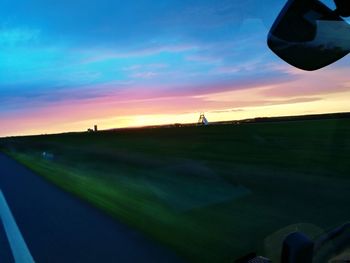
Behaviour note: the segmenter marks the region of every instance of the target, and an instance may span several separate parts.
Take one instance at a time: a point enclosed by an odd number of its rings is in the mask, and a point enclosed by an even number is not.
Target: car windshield
[[[95,0],[30,1],[22,0],[2,0],[0,13],[0,262],[257,262],[333,262],[350,257],[350,233],[347,223],[350,219],[350,164],[350,81],[349,70],[350,32],[346,18],[340,18],[334,0],[309,0],[313,5],[324,4],[316,10],[308,9],[300,17],[291,15],[287,3],[299,10],[300,0],[245,0],[133,0],[129,1]],[[309,261],[286,261],[287,256],[300,250]],[[326,19],[319,16],[319,9],[329,13]]]

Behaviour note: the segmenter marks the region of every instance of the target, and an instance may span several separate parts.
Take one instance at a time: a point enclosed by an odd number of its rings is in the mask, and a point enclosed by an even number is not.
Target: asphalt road
[[[140,263],[144,262],[161,263],[183,262],[171,251],[134,230],[112,219],[98,210],[75,197],[59,189],[8,157],[0,153],[0,187],[25,242],[35,262],[43,262],[47,263],[60,262],[86,263],[91,262],[116,262],[121,263],[125,262]],[[6,243],[6,233],[0,224],[0,262],[13,262],[10,246]]]

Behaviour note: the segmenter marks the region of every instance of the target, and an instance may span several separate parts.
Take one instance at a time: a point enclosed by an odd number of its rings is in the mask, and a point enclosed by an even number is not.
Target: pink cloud
[[[330,68],[322,70],[315,72],[306,72],[293,69],[293,74],[298,77],[286,85],[277,85],[269,89],[264,91],[264,95],[268,97],[290,97],[301,96],[322,95],[341,92],[348,91],[350,87],[350,80],[348,76],[349,68]]]

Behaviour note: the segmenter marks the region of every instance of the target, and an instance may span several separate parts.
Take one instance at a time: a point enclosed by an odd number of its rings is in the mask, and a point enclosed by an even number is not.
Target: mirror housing
[[[339,15],[345,17],[349,17],[350,15],[350,1],[348,0],[334,0],[335,4],[336,4],[337,8],[336,10]]]
[[[335,12],[317,0],[288,0],[288,1],[274,23],[268,35],[268,46],[275,54],[288,63],[298,68],[310,71],[319,69],[331,64],[347,55],[350,51],[350,25],[345,21]]]

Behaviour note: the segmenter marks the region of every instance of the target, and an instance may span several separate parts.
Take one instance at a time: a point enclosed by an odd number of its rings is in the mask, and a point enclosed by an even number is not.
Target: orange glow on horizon
[[[95,123],[99,126],[99,129],[106,129],[132,127],[139,127],[155,125],[161,125],[179,123],[195,123],[198,119],[200,111],[189,113],[182,113],[178,114],[174,113],[166,114],[133,114],[116,117],[111,113],[109,117],[101,118],[94,118],[75,121],[73,117],[70,122],[62,122],[54,124],[50,123],[50,118],[46,119],[42,118],[35,120],[30,119],[22,123],[23,127],[23,132],[14,132],[11,134],[1,134],[2,136],[13,135],[28,135],[43,134],[58,133],[76,131],[84,131],[88,128],[92,128]],[[242,107],[234,109],[208,110],[204,111],[209,122],[236,120],[259,117],[270,117],[315,114],[342,112],[349,112],[349,107],[350,91],[335,94],[331,94],[320,100],[301,102],[277,104],[249,107]],[[32,129],[24,128],[29,125],[33,127]],[[242,92],[237,91],[237,96]],[[224,96],[223,93],[217,96]],[[44,125],[45,129],[40,128]]]

